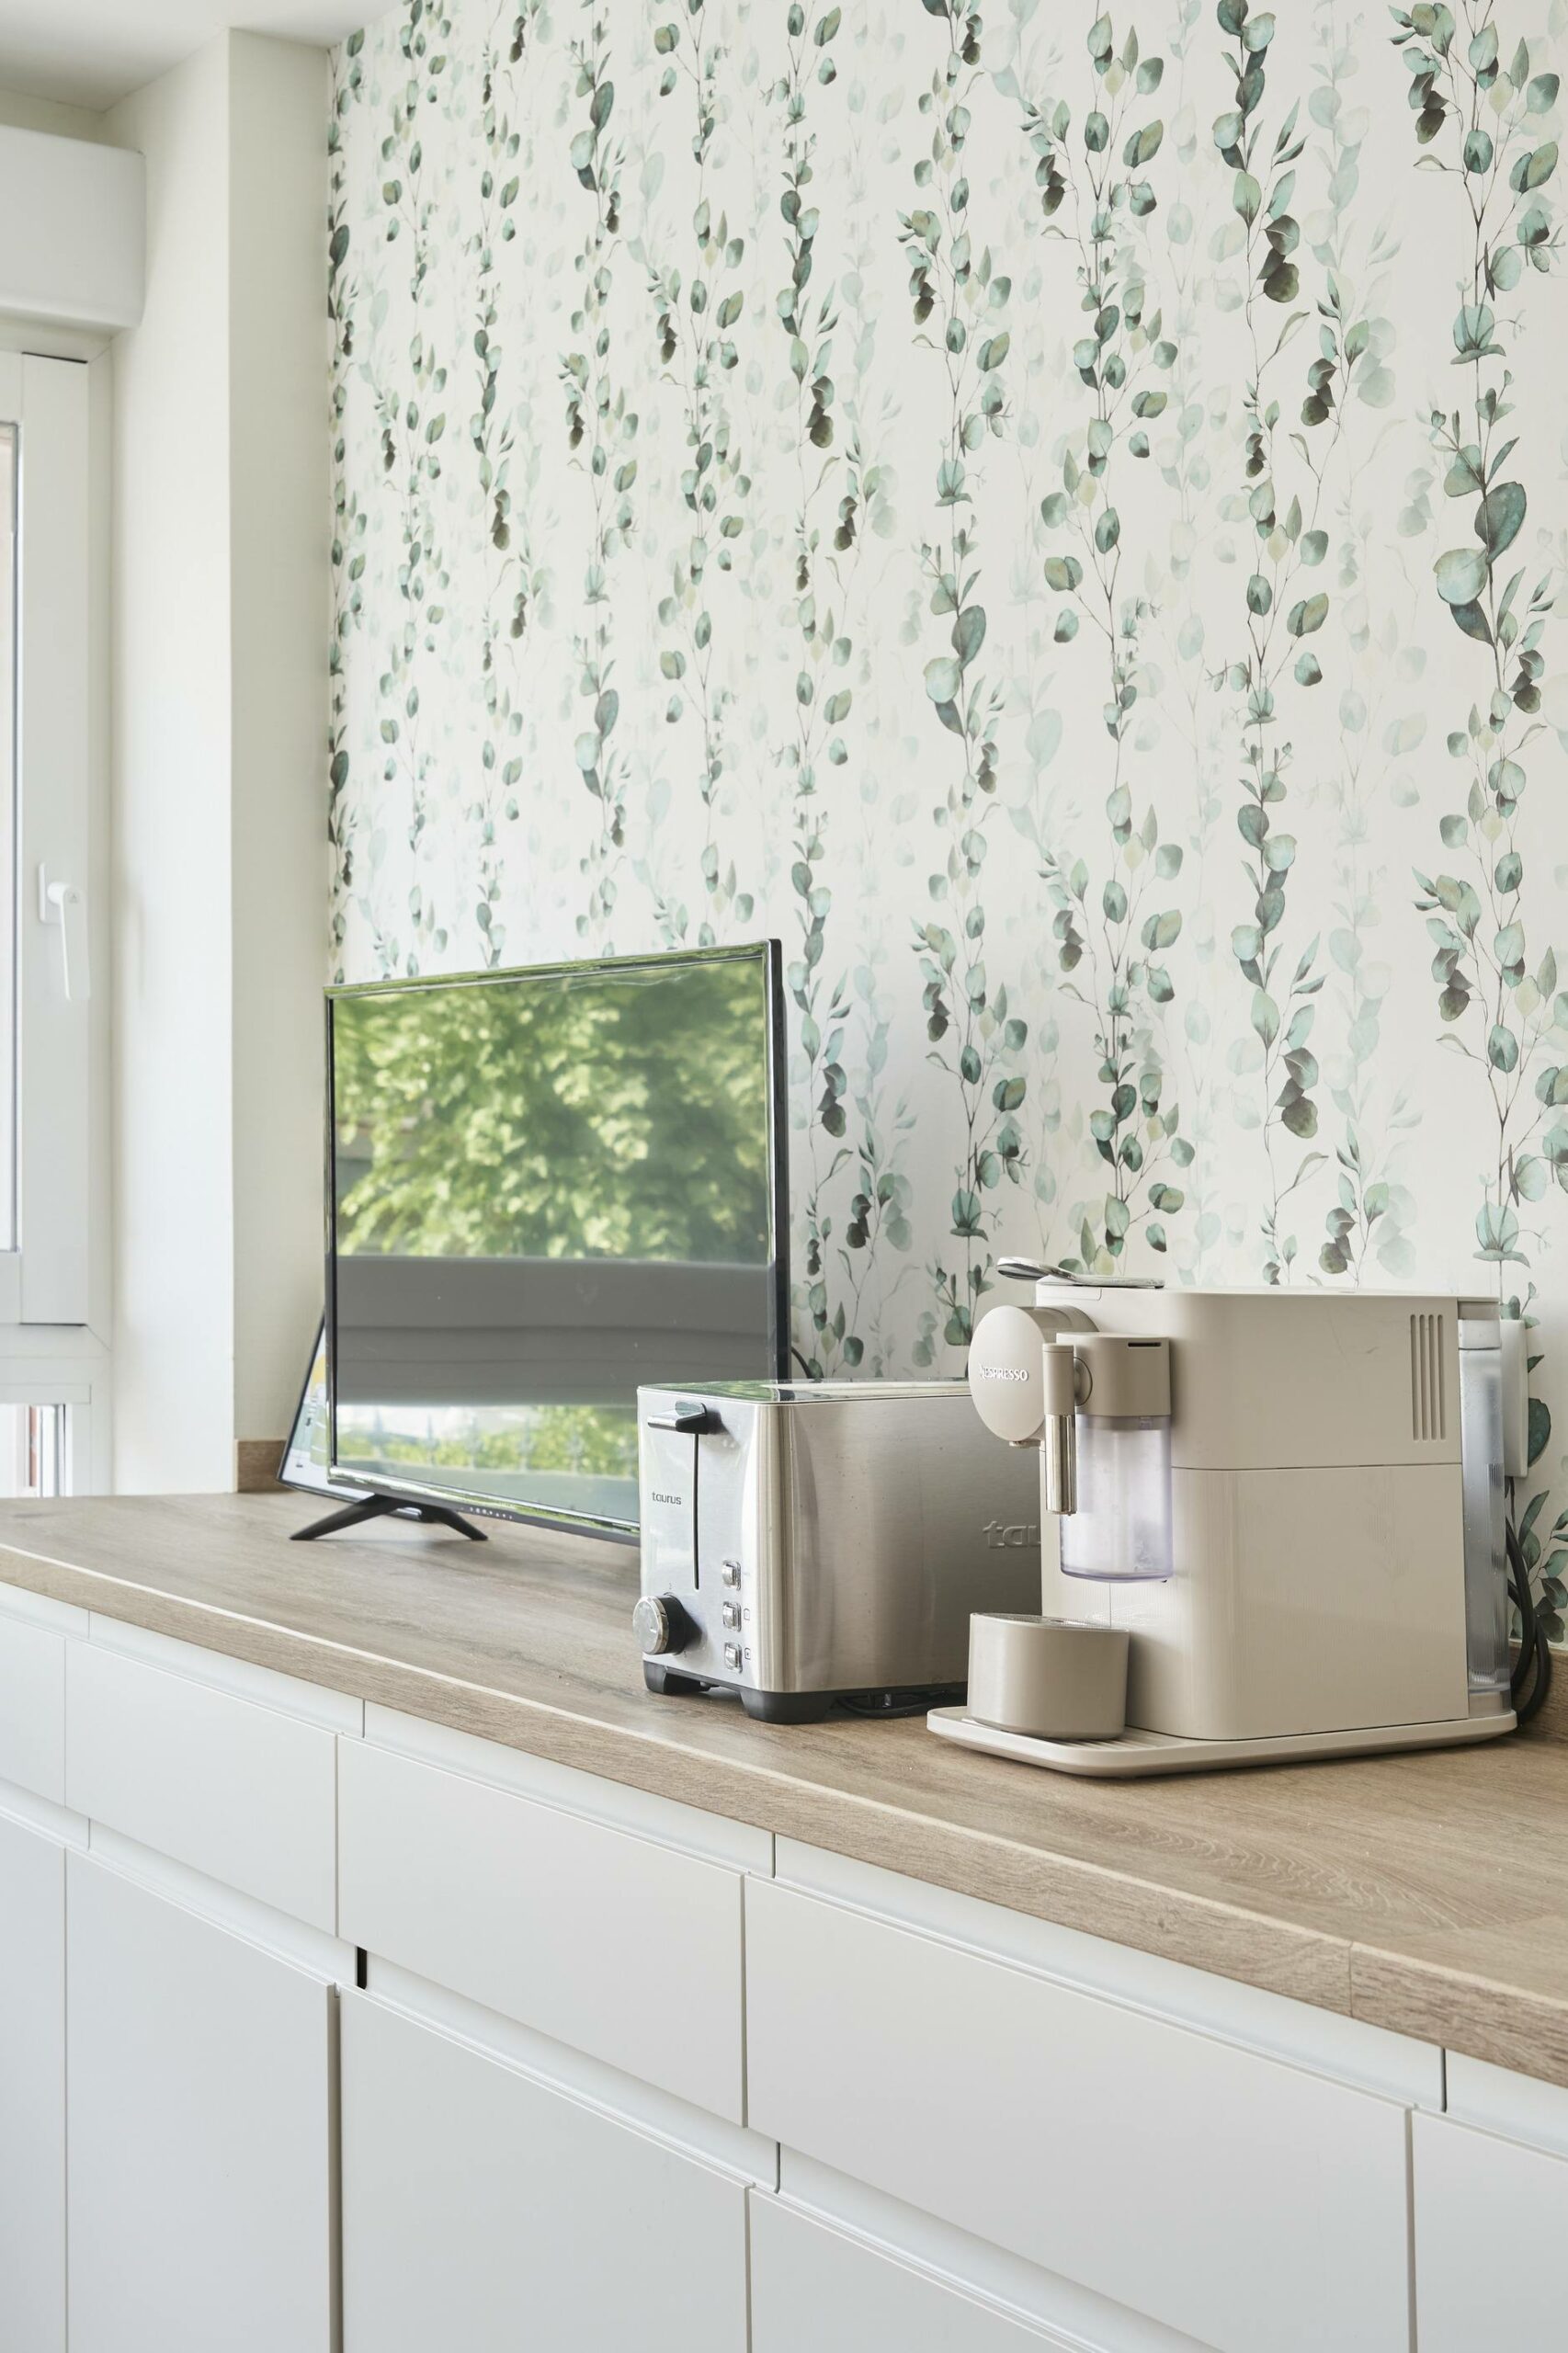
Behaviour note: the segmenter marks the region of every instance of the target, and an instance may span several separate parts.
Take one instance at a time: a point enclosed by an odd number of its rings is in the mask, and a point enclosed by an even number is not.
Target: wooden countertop
[[[1533,1733],[1465,1749],[1115,1784],[1073,1780],[938,1744],[917,1719],[879,1724],[848,1719],[789,1730],[753,1724],[728,1700],[653,1699],[643,1690],[629,1620],[637,1577],[631,1550],[492,1524],[489,1545],[381,1534],[292,1547],[286,1538],[319,1511],[310,1495],[275,1495],[0,1504],[0,1580],[984,1900],[1287,1995],[1568,2086],[1568,1740]]]

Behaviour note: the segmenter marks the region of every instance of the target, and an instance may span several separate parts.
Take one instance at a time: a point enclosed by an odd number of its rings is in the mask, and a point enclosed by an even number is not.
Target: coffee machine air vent
[[[1410,1315],[1412,1395],[1412,1435],[1417,1441],[1441,1441],[1447,1437],[1443,1315],[1436,1313],[1416,1313]]]

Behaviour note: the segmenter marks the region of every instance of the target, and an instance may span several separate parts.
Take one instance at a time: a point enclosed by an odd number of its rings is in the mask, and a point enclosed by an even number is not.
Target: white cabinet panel
[[[742,2121],[742,1877],[736,1870],[365,1745],[344,1741],[339,1755],[340,1935],[367,1950],[727,2119]]]
[[[68,2211],[70,2353],[333,2353],[333,2056],[335,1993],[326,1984],[74,1853],[67,1860]]]
[[[1044,2330],[1008,2315],[880,2250],[801,2213],[767,2194],[753,2191],[751,2201],[752,2353],[1083,2353],[1083,2338]]]
[[[64,1802],[65,1643],[60,1633],[0,1614],[0,1780],[11,1782],[56,1804]]]
[[[744,2353],[746,2343],[745,2190],[741,2183],[364,1995],[343,1996],[342,2066],[344,2353]]]
[[[1560,2236],[1568,2194],[1568,2162],[1440,2118],[1417,2115],[1413,2122],[1417,2339],[1422,2353],[1476,2353],[1507,2345],[1535,2347],[1561,2347],[1568,2331],[1564,2319],[1562,2278],[1550,2256]]]
[[[1409,2353],[1409,2290],[1406,2118],[1401,2107],[766,1881],[748,1881],[746,1912],[749,2119],[756,2131],[1227,2353]]]
[[[760,1875],[1030,1971],[1068,1987],[1124,2003],[1131,2007],[1411,2106],[1445,2108],[1445,2059],[1440,2048],[1284,1995],[1051,1922],[842,1855],[780,1837],[776,1841],[776,1869]]]
[[[12,2353],[64,2353],[65,2315],[64,1852],[51,1841],[0,1817],[0,2346]]]
[[[119,1656],[89,1643],[70,1644],[66,1673],[66,1803],[93,1820],[330,1934],[335,1926],[335,1739],[328,1730],[190,1679]]]
[[[1568,2159],[1568,2088],[1451,2052],[1446,2054],[1446,2098],[1437,2106],[1449,2119]]]
[[[357,1736],[364,1733],[364,1701],[303,1677],[163,1633],[130,1621],[94,1612],[88,1620],[95,1647],[209,1687],[335,1733]]]

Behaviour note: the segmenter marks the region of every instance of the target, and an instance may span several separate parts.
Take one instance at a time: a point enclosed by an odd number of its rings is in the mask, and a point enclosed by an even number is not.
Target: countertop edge
[[[1350,1949],[1351,2014],[1359,2020],[1568,2089],[1568,2005],[1549,1995],[1502,1984],[1463,1968],[1357,1943]]]

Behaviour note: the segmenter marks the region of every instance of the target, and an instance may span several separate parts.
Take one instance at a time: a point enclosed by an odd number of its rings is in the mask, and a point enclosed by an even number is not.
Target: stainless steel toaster
[[[813,1383],[738,1382],[639,1390],[642,1595],[634,1614],[648,1688],[656,1692],[733,1689],[750,1715],[770,1722],[809,1722],[839,1699],[887,1708],[919,1693],[963,1691],[971,1612],[1039,1609],[1040,1571],[1034,1460],[991,1443],[961,1381]]]

